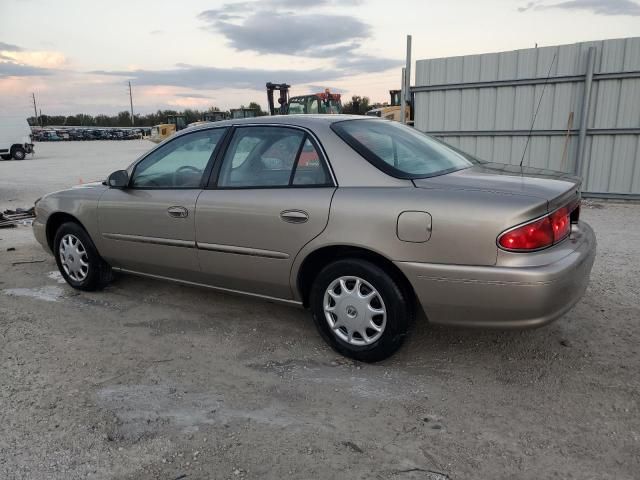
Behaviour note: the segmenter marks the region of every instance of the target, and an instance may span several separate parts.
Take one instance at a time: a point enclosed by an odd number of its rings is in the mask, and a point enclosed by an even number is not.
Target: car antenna
[[[540,96],[537,107],[534,114],[531,125],[523,152],[521,160],[519,166],[522,167],[523,163],[526,153],[529,142],[531,137],[535,122],[547,84],[550,78],[551,71],[555,61],[558,52],[555,52],[551,63],[548,72],[547,76],[543,85],[543,89]]]

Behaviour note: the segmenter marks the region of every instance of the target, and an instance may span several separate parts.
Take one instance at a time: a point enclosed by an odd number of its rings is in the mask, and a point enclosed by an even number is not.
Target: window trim
[[[409,180],[413,180],[436,177],[473,167],[473,165],[462,167],[454,167],[428,174],[413,174],[401,171],[383,160],[371,150],[361,143],[356,141],[351,135],[343,131],[339,125],[346,122],[362,121],[389,122],[389,120],[377,120],[373,118],[364,119],[356,119],[342,120],[334,122],[330,125],[330,129],[343,141],[367,161],[384,173],[395,178]],[[450,147],[437,139],[430,136],[428,137],[444,145],[448,148]]]
[[[181,134],[174,137],[165,142],[159,144],[139,159],[130,167],[131,173],[129,176],[129,181],[126,188],[133,190],[201,190],[205,188],[219,151],[226,140],[232,128],[229,126],[217,126],[215,127],[198,129]],[[181,138],[189,136],[198,133],[212,131],[214,130],[225,130],[212,152],[202,173],[199,186],[195,187],[191,186],[185,187],[149,186],[142,187],[133,185],[133,181],[136,170],[140,164],[150,156],[162,148]]]
[[[304,127],[290,124],[270,123],[243,123],[241,124],[232,125],[227,133],[223,146],[217,155],[207,183],[204,188],[207,190],[230,190],[283,189],[287,188],[291,189],[310,188],[334,188],[338,187],[338,183],[323,146],[312,131]],[[286,128],[299,130],[305,133],[300,149],[304,147],[304,142],[308,138],[316,150],[326,173],[328,173],[329,179],[329,183],[318,185],[293,185],[291,176],[288,185],[270,186],[249,186],[231,187],[219,186],[218,183],[223,161],[228,149],[234,134],[237,129],[248,128],[252,127],[269,127]],[[292,172],[297,168],[300,153],[299,151]]]

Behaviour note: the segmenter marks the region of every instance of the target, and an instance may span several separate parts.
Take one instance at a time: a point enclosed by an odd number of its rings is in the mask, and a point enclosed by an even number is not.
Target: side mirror
[[[107,182],[109,187],[123,189],[127,187],[129,182],[129,178],[127,170],[119,170],[112,173],[108,178]]]

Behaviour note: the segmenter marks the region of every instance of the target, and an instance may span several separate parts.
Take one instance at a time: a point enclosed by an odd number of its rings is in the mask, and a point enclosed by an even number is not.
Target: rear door
[[[335,184],[318,144],[305,130],[291,127],[271,126],[243,126],[235,128],[223,158],[216,166],[211,187],[204,190],[198,199],[196,210],[196,238],[202,271],[207,283],[226,288],[280,298],[293,298],[289,278],[292,262],[304,245],[323,231],[327,224],[331,199],[335,189]]]
[[[136,164],[132,173],[129,187],[124,189],[111,188],[102,195],[98,207],[101,254],[114,266],[133,271],[173,278],[198,280],[199,266],[195,246],[195,211],[196,201],[209,175],[216,149],[227,129],[218,128],[198,131],[177,137],[151,153]]]

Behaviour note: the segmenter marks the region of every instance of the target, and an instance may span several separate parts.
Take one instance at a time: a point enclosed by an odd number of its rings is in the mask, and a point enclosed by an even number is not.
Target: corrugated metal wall
[[[520,163],[535,110],[544,90],[533,132],[523,164],[570,172],[575,172],[589,46],[595,48],[595,59],[582,172],[585,179],[583,190],[591,193],[640,195],[640,38],[627,38],[468,56],[421,60],[416,61],[414,96],[415,128],[433,134],[481,159],[514,164]],[[550,79],[545,88],[544,82],[549,74]]]

